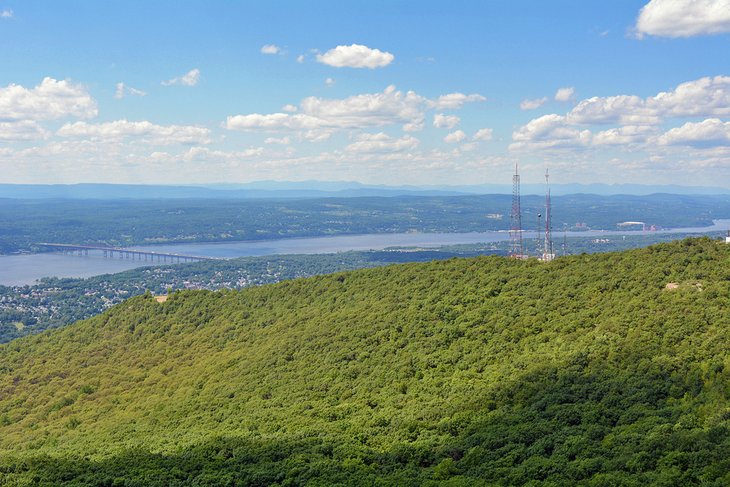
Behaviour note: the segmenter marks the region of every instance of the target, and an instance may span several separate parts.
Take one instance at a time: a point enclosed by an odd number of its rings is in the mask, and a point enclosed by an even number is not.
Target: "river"
[[[355,250],[379,250],[389,247],[436,247],[446,245],[483,243],[502,241],[509,239],[508,232],[472,232],[468,233],[413,233],[353,235],[219,243],[193,243],[131,247],[135,249],[223,258],[288,254],[332,253]],[[90,252],[88,256],[66,255],[53,253],[0,256],[0,285],[20,285],[31,284],[45,276],[68,277],[85,277],[118,272],[153,264],[145,261],[122,259],[106,259],[98,252]],[[663,230],[657,232],[631,231],[598,231],[567,232],[567,237],[599,237],[611,235],[646,235],[660,233],[688,233],[701,234],[725,231],[730,227],[730,220],[716,220],[713,226],[696,228],[682,228]],[[534,232],[524,232],[524,239],[535,238]],[[555,232],[557,239],[564,232]]]

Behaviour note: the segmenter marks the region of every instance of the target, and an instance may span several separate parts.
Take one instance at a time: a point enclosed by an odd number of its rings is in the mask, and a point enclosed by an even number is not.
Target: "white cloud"
[[[184,160],[190,162],[201,162],[236,163],[241,159],[246,159],[260,156],[265,152],[263,147],[252,148],[241,151],[230,152],[210,149],[205,147],[192,147],[180,156]],[[175,155],[175,158],[180,157]]]
[[[461,142],[467,138],[466,134],[461,130],[457,130],[457,131],[450,133],[443,138],[444,142],[449,143],[457,143]]]
[[[114,98],[121,99],[127,94],[135,96],[145,96],[148,94],[145,92],[126,85],[122,82],[117,83]]]
[[[557,101],[564,102],[570,101],[574,98],[575,89],[572,87],[562,87],[564,88],[559,88],[553,98]]]
[[[439,128],[445,128],[452,129],[460,123],[460,118],[454,115],[436,114],[435,113],[433,121],[433,126]]]
[[[635,126],[630,125],[609,129],[596,133],[592,138],[592,144],[596,146],[625,145],[642,143],[652,134],[656,131],[655,127],[646,125],[641,125]]]
[[[689,134],[699,132],[707,134],[710,130],[718,130],[719,117],[730,116],[730,76],[716,76],[703,78],[679,84],[675,89],[645,98],[632,95],[621,95],[606,97],[594,97],[581,101],[565,115],[552,114],[537,118],[513,132],[512,149],[540,149],[558,147],[613,146],[640,146],[644,149],[651,150],[647,143],[651,140],[663,145],[673,145],[682,141],[694,146],[711,142],[701,140],[693,145]],[[670,131],[659,139],[655,136],[661,124],[676,118],[703,117],[714,121],[706,121],[701,124],[687,124],[680,130]],[[618,125],[592,134],[585,126]],[[715,142],[722,139],[711,139]]]
[[[329,77],[325,79],[325,84],[328,86],[332,86],[335,84],[335,80],[332,78]]]
[[[637,37],[642,38],[647,35],[677,38],[724,33],[730,32],[730,0],[652,0],[641,9],[634,29]]]
[[[422,124],[424,117],[422,107],[426,100],[413,92],[404,93],[396,90],[395,86],[390,86],[380,93],[355,95],[344,99],[327,99],[315,97],[305,98],[300,104],[300,113],[294,114],[281,113],[237,115],[228,117],[224,126],[230,130],[287,130],[340,129],[372,127],[398,123],[403,124]]]
[[[664,134],[657,138],[657,142],[661,145],[683,145],[699,147],[730,146],[730,122],[724,122],[716,118],[711,118],[698,123],[689,122],[679,127],[671,129]]]
[[[475,140],[488,141],[492,140],[493,136],[493,129],[489,128],[484,128],[480,129],[474,134],[473,139]]]
[[[260,129],[269,130],[290,130],[311,129],[326,126],[326,121],[308,115],[300,114],[291,115],[286,113],[263,114],[253,113],[254,114],[238,115],[227,117],[224,127],[229,130],[239,130],[243,131]]]
[[[601,124],[618,123],[624,125],[657,124],[665,117],[716,116],[730,116],[730,76],[717,76],[713,78],[707,77],[680,84],[672,91],[659,93],[655,96],[644,99],[637,96],[623,95],[607,97],[593,97],[582,101],[566,115],[572,124]]]
[[[280,47],[273,44],[265,44],[260,50],[261,54],[274,55],[278,54],[282,51]]]
[[[9,141],[22,141],[46,138],[48,136],[47,132],[34,121],[24,120],[26,121],[4,122],[0,122],[0,140]]]
[[[403,92],[390,85],[383,92],[360,94],[340,99],[309,97],[302,100],[298,107],[287,105],[282,108],[282,112],[265,114],[255,113],[228,116],[223,125],[226,129],[240,131],[295,132],[300,139],[311,141],[325,140],[337,131],[365,129],[390,125],[401,125],[403,132],[417,132],[424,129],[427,111],[439,107],[460,108],[464,103],[485,100],[483,96],[477,94],[467,95],[459,93],[444,95],[434,100],[430,100],[412,91]],[[441,113],[434,116],[434,125],[452,128],[459,122],[459,117]]]
[[[546,103],[548,99],[546,96],[541,98],[535,99],[529,100],[531,99],[525,99],[521,101],[520,106],[520,110],[531,110],[536,109],[540,107]]]
[[[474,94],[466,95],[458,92],[440,96],[438,99],[429,102],[430,106],[433,108],[441,110],[456,109],[460,109],[466,102],[481,102],[486,101],[485,97],[479,94]]]
[[[673,91],[660,93],[646,101],[647,106],[656,110],[661,115],[678,117],[693,116],[730,116],[730,76],[717,76],[713,77],[705,77],[678,85]]]
[[[10,9],[5,9],[0,12],[0,18],[7,19],[13,18],[14,14],[12,10]]]
[[[291,142],[290,138],[288,136],[280,138],[270,137],[269,137],[264,140],[264,144],[268,144],[289,145]]]
[[[154,124],[148,121],[132,122],[125,120],[118,121],[96,124],[91,124],[84,122],[68,123],[64,125],[57,131],[57,135],[64,137],[79,137],[92,139],[119,140],[129,137],[133,137],[142,142],[159,145],[209,143],[210,129],[192,126],[180,126],[176,125],[162,126]]]
[[[312,129],[300,133],[300,138],[309,142],[315,143],[322,142],[327,140],[331,137],[335,130],[329,129]]]
[[[200,79],[200,69],[194,68],[183,75],[179,77],[173,78],[169,80],[163,81],[161,83],[163,86],[180,85],[192,87],[197,85]]]
[[[407,135],[397,139],[389,136],[383,132],[375,134],[362,134],[358,137],[357,141],[349,145],[344,149],[348,152],[371,153],[399,152],[413,150],[419,145],[420,141],[414,137]]]
[[[88,93],[85,87],[79,84],[74,84],[67,80],[58,81],[52,78],[46,77],[39,85],[31,89],[19,85],[11,84],[4,88],[0,88],[0,121],[27,120],[53,120],[67,117],[90,118],[97,115],[97,105],[95,101]]]
[[[384,52],[377,49],[373,49],[363,45],[353,44],[349,46],[340,45],[326,52],[327,53],[317,55],[317,61],[324,64],[335,67],[367,68],[371,69],[384,67],[390,64],[394,59],[394,55],[388,52]]]
[[[569,112],[567,116],[571,124],[610,124],[614,123],[627,124],[655,124],[660,121],[656,110],[647,107],[646,101],[637,96],[619,95],[608,97],[593,97],[582,101]]]
[[[305,55],[302,54],[302,55],[297,56],[296,61],[301,64],[302,63],[305,61]]]
[[[406,132],[411,132],[411,133],[420,131],[424,129],[424,121],[421,119],[420,121],[410,122],[403,125],[402,130]]]
[[[513,132],[512,136],[513,142],[510,146],[511,150],[530,148],[535,148],[578,147],[587,145],[590,142],[591,134],[589,130],[580,130],[567,125],[566,117],[553,114],[549,114],[532,120],[524,126]]]

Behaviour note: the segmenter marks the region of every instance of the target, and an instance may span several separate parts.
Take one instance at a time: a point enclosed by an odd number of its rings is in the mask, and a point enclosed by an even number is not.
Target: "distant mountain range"
[[[214,199],[290,199],[334,197],[399,196],[407,195],[420,196],[448,196],[470,194],[511,194],[511,186],[498,184],[453,186],[438,185],[426,186],[402,186],[368,185],[356,182],[312,181],[296,182],[276,181],[263,181],[241,184],[220,184],[188,186],[176,185],[97,184],[93,183],[44,185],[40,184],[0,184],[0,198],[25,199],[164,199],[187,198]],[[641,195],[660,193],[695,195],[730,194],[729,188],[673,185],[605,184],[551,184],[552,195],[579,194],[614,195],[618,194]],[[522,194],[543,194],[546,186],[539,184],[526,184],[521,187]]]

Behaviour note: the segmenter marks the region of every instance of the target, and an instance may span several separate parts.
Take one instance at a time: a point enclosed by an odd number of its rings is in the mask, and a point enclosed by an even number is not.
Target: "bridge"
[[[119,259],[125,259],[151,261],[166,262],[174,263],[219,260],[223,259],[211,257],[182,254],[129,249],[122,247],[113,247],[90,245],[82,245],[58,243],[50,243],[42,242],[35,245],[67,253],[81,255],[88,255],[90,251],[98,251],[102,252],[105,258],[114,258],[116,253]]]

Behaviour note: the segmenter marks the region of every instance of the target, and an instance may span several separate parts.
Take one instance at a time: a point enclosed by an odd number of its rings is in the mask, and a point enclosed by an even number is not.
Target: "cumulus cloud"
[[[468,95],[457,92],[440,96],[438,99],[430,101],[429,103],[432,108],[443,110],[450,110],[460,109],[466,102],[481,102],[486,101],[485,97],[479,94],[472,94]]]
[[[287,136],[281,138],[269,137],[264,140],[264,144],[268,144],[289,145],[291,142],[290,138]]]
[[[242,159],[246,159],[261,156],[264,152],[264,147],[259,147],[251,148],[241,151],[227,151],[215,150],[204,147],[192,147],[182,154],[182,159],[189,162],[204,162],[235,163]]]
[[[716,118],[711,118],[697,123],[689,122],[679,127],[671,129],[659,137],[656,141],[661,145],[683,145],[699,147],[730,146],[730,122],[724,122]]]
[[[305,55],[302,54],[302,55],[297,56],[296,61],[301,64],[302,63],[305,61]]]
[[[197,85],[200,79],[200,69],[194,68],[183,75],[179,77],[174,78],[160,82],[164,86],[179,85],[191,87]]]
[[[454,115],[436,114],[435,113],[433,121],[433,126],[439,128],[445,128],[452,129],[460,123],[460,118]]]
[[[473,139],[475,140],[488,141],[492,140],[493,136],[493,129],[489,128],[484,128],[480,129],[474,134]]]
[[[255,113],[251,114],[230,116],[226,118],[225,128],[229,130],[240,130],[242,131],[260,129],[269,130],[292,130],[311,129],[326,126],[326,121],[318,118],[303,114],[298,114],[292,115],[285,113],[262,114]]]
[[[424,129],[424,123],[422,119],[417,121],[407,123],[403,125],[402,129],[406,132],[416,132],[420,131]]]
[[[655,124],[659,122],[659,117],[656,110],[648,107],[646,101],[637,96],[620,95],[607,97],[594,97],[581,101],[568,113],[567,117],[572,124],[610,124],[614,123],[627,124]]]
[[[234,115],[228,116],[222,126],[229,130],[273,132],[295,132],[298,138],[310,141],[318,141],[325,140],[338,131],[365,129],[390,125],[400,125],[404,132],[417,132],[424,129],[427,112],[438,107],[459,108],[469,102],[485,100],[483,96],[477,94],[467,95],[459,93],[453,93],[430,100],[412,91],[404,92],[391,85],[381,92],[360,94],[340,99],[309,97],[302,100],[298,106],[286,105],[281,112],[264,114],[256,113]],[[461,121],[458,116],[439,113],[434,116],[433,122],[436,127],[453,128]]]
[[[325,85],[329,86],[333,86],[335,84],[335,80],[332,78],[329,77],[325,79]]]
[[[720,116],[730,115],[730,76],[717,76],[713,78],[707,77],[680,84],[673,91],[659,93],[655,96],[644,99],[637,96],[623,95],[607,97],[593,97],[582,101],[566,115],[572,124],[601,124],[618,123],[624,125],[657,124],[665,117]]]
[[[148,94],[145,92],[126,85],[122,82],[117,83],[114,97],[118,99],[122,99],[125,95],[140,96],[145,96]]]
[[[679,117],[690,116],[730,116],[730,76],[717,76],[715,77],[706,77],[678,85],[673,91],[660,93],[646,101],[647,105],[662,115]]]
[[[341,45],[329,50],[323,54],[318,54],[316,58],[318,62],[335,67],[367,68],[372,69],[388,66],[394,59],[394,55],[390,53],[370,48],[366,46],[357,44],[353,44],[349,46]]]
[[[344,99],[328,99],[316,97],[305,98],[300,104],[299,113],[293,114],[284,113],[235,115],[227,118],[224,126],[230,130],[287,130],[340,129],[371,127],[397,123],[405,124],[412,123],[423,123],[424,115],[422,109],[425,99],[413,92],[402,93],[393,86],[389,86],[381,93],[355,95]]]
[[[0,18],[7,19],[13,18],[14,14],[12,10],[10,9],[5,9],[1,11],[0,12]]]
[[[384,133],[380,132],[375,134],[366,133],[359,136],[356,141],[345,148],[346,152],[372,153],[399,152],[413,150],[419,145],[420,141],[414,137],[407,135],[400,138],[394,138]]]
[[[457,130],[457,131],[450,133],[443,138],[444,142],[449,143],[458,143],[464,141],[467,137],[465,133],[461,130]]]
[[[547,97],[543,97],[536,99],[525,99],[521,101],[520,106],[520,110],[531,110],[536,109],[540,107],[546,103],[548,99]]]
[[[730,76],[715,76],[702,78],[680,84],[672,90],[645,98],[633,95],[621,95],[605,97],[593,97],[581,101],[565,115],[551,114],[533,120],[513,133],[513,143],[510,148],[531,148],[622,145],[645,143],[657,133],[659,125],[671,119],[692,117],[717,118],[730,115]],[[679,140],[679,136],[700,128],[690,124],[683,131],[675,132],[661,140],[663,145],[670,145],[670,141]],[[585,126],[618,125],[592,134]],[[701,129],[708,130],[710,125],[716,129],[715,122],[707,122]]]
[[[0,140],[9,141],[25,141],[46,138],[48,135],[46,131],[34,121],[23,120],[25,121],[4,122],[0,122]]]
[[[280,53],[282,49],[278,46],[273,44],[265,44],[260,50],[261,54],[271,55],[275,55]]]
[[[35,120],[53,120],[67,117],[90,118],[97,115],[97,103],[88,93],[84,86],[65,80],[58,81],[47,76],[38,86],[29,89],[19,85],[11,84],[4,88],[0,88],[0,121]]]
[[[93,139],[120,140],[129,137],[133,137],[139,141],[147,143],[160,145],[209,143],[210,130],[202,127],[173,125],[165,126],[157,125],[148,121],[132,122],[125,120],[96,124],[91,124],[84,122],[68,123],[64,125],[57,131],[57,135],[64,137],[77,137]]]
[[[335,130],[332,129],[312,129],[300,133],[299,135],[301,139],[314,143],[322,142],[327,140],[331,137]]]
[[[600,131],[592,136],[592,144],[598,146],[623,145],[637,144],[645,141],[648,136],[656,132],[656,127],[644,125],[633,126],[629,125]]]
[[[554,96],[555,101],[565,102],[570,101],[573,99],[575,91],[573,87],[562,87],[564,88],[559,88]]]
[[[589,130],[581,130],[567,125],[566,117],[554,114],[550,114],[531,120],[529,123],[515,131],[512,135],[513,142],[509,149],[538,148],[575,147],[585,146],[590,142],[591,134]]]
[[[730,0],[652,0],[640,10],[634,30],[637,37],[642,38],[646,35],[677,38],[724,33],[730,32]]]

